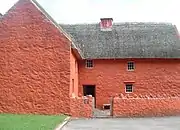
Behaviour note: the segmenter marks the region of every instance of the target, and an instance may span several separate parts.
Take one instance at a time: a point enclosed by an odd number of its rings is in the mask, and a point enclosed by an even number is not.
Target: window
[[[132,93],[133,91],[133,85],[131,84],[126,84],[126,88],[125,92],[128,93]]]
[[[86,67],[88,68],[92,68],[93,66],[93,60],[86,60]]]
[[[77,73],[78,69],[78,65],[76,60],[75,62],[75,73]]]
[[[128,62],[128,70],[134,70],[134,62]]]
[[[74,79],[72,79],[72,93],[74,93]]]

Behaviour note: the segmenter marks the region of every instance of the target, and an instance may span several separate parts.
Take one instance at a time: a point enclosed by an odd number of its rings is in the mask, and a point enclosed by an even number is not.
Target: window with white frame
[[[132,93],[133,91],[133,84],[126,84],[125,92],[128,93]]]
[[[86,67],[88,68],[92,68],[93,66],[93,60],[86,60]]]
[[[135,69],[134,62],[128,62],[128,64],[127,69],[130,70],[134,70]]]

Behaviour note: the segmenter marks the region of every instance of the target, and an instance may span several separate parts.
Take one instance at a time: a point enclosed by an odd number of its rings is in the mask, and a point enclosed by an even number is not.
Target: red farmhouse
[[[29,113],[52,114],[57,114],[62,113],[77,116],[82,116],[91,117],[94,108],[103,109],[110,107],[111,111],[111,115],[120,116],[147,115],[180,114],[180,43],[176,26],[165,23],[113,23],[113,18],[102,18],[99,24],[94,24],[58,25],[35,0],[20,0],[5,14],[0,19],[0,112],[13,113]],[[87,95],[93,95],[85,97]]]

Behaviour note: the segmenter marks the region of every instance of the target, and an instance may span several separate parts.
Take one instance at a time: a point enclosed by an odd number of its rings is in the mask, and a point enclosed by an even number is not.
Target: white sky
[[[114,19],[114,22],[170,22],[176,25],[180,31],[180,1],[178,0],[37,0],[43,7],[57,22],[62,23],[90,23],[99,22],[100,18],[106,17],[110,17]],[[4,14],[17,0],[0,0],[0,12]]]

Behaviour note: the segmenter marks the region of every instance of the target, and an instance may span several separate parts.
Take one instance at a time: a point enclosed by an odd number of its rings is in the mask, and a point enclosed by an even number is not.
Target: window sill
[[[86,67],[86,69],[93,69],[93,67]]]
[[[136,70],[126,70],[129,72],[134,72]]]
[[[127,94],[134,93],[132,92],[124,92]]]

